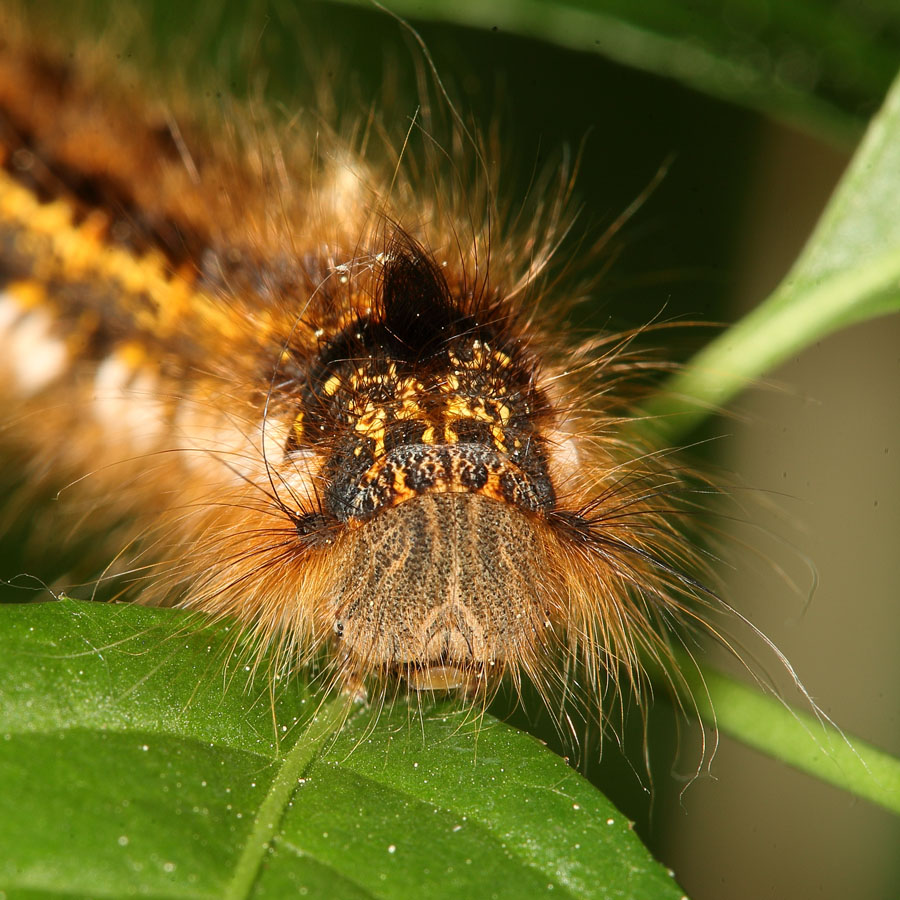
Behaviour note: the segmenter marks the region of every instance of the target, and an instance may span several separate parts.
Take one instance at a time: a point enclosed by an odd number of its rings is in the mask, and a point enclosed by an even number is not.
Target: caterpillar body
[[[324,658],[327,683],[364,695],[380,684],[486,696],[503,680],[534,682],[545,698],[580,691],[594,702],[627,684],[642,688],[647,660],[669,667],[673,625],[703,619],[712,597],[694,579],[698,553],[677,527],[685,478],[673,462],[628,436],[627,388],[649,365],[631,351],[631,335],[606,335],[578,345],[560,325],[569,297],[545,272],[565,221],[565,190],[558,190],[526,233],[505,234],[489,186],[464,191],[465,174],[416,176],[400,152],[387,164],[337,141],[322,153],[314,135],[259,122],[202,126],[120,79],[117,87],[82,63],[10,35],[0,41],[0,329],[7,440],[29,449],[35,468],[76,484],[93,518],[135,516],[134,532],[120,540],[118,565],[141,599],[238,619],[258,648],[275,648],[277,664],[287,671]]]

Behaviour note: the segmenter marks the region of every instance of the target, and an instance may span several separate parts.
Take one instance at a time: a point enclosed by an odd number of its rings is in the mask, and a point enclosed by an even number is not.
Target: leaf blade
[[[636,4],[615,0],[515,0],[489,4],[451,0],[399,0],[391,5],[392,12],[419,20],[438,21],[515,33],[584,52],[600,53],[613,61],[676,80],[695,90],[758,110],[842,145],[852,141],[863,125],[860,110],[883,94],[900,59],[892,34],[900,33],[900,14],[890,3],[872,4],[864,16],[849,7],[840,8],[813,0],[766,5],[750,0],[733,3],[726,13],[718,3],[689,3],[672,0]]]
[[[165,898],[283,896],[287,886],[328,897],[326,885],[343,884],[347,896],[401,898],[416,884],[422,897],[448,896],[448,884],[477,896],[530,896],[550,890],[567,897],[598,897],[614,888],[646,899],[682,897],[672,877],[647,853],[624,819],[599,792],[536,741],[487,716],[477,724],[471,712],[446,704],[421,709],[399,702],[384,711],[362,710],[344,723],[345,699],[338,698],[327,708],[299,682],[281,686],[273,708],[261,701],[268,695],[227,626],[196,630],[196,621],[183,611],[67,601],[3,608],[0,617],[0,779],[0,887],[9,892],[32,891],[47,896],[129,896],[138,891]]]
[[[776,291],[732,327],[711,342],[648,403],[641,426],[659,441],[675,442],[765,373],[815,341],[849,325],[900,311],[900,225],[892,203],[900,184],[900,78],[899,74],[800,257]]]

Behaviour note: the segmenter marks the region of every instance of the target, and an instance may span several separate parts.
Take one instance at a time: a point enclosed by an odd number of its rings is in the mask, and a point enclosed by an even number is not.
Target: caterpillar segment
[[[624,440],[614,386],[629,373],[628,338],[611,337],[574,351],[546,308],[567,298],[543,298],[534,236],[513,237],[496,253],[501,239],[392,173],[392,189],[377,189],[378,168],[345,149],[321,157],[286,145],[274,128],[248,142],[233,133],[211,134],[133,90],[111,89],[79,66],[0,39],[0,375],[7,400],[5,438],[32,448],[40,465],[78,483],[82,493],[139,511],[120,557],[145,572],[135,587],[139,598],[237,618],[260,649],[275,646],[277,665],[288,671],[324,657],[333,682],[358,690],[403,679],[413,690],[484,692],[508,676],[517,687],[528,678],[547,695],[580,689],[599,697],[623,681],[640,685],[645,658],[668,659],[664,621],[687,617],[679,565],[693,555],[670,522],[675,469]]]

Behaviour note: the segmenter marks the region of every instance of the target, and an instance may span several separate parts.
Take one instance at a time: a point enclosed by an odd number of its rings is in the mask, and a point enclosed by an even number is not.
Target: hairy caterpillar
[[[577,347],[560,324],[569,300],[547,272],[566,221],[564,189],[556,189],[527,230],[505,234],[489,184],[472,189],[458,170],[430,189],[401,150],[387,165],[336,140],[323,151],[310,133],[239,118],[207,127],[125,88],[112,88],[78,59],[52,55],[11,34],[0,57],[2,160],[0,216],[5,381],[11,405],[7,437],[34,450],[34,464],[74,483],[94,519],[137,519],[117,531],[119,584],[135,580],[139,598],[239,619],[260,649],[274,647],[281,670],[323,661],[325,683],[363,695],[403,682],[415,690],[452,691],[488,698],[502,681],[534,683],[547,700],[579,692],[595,707],[630,684],[641,694],[648,661],[671,672],[673,627],[705,619],[716,602],[695,579],[700,555],[679,529],[687,480],[675,463],[629,436],[629,387],[651,364],[630,350],[634,334],[611,334]]]

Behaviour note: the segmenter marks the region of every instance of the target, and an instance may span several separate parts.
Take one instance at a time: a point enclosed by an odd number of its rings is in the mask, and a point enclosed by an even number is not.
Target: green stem
[[[856,737],[844,733],[831,724],[812,715],[792,710],[775,698],[718,672],[704,667],[692,690],[701,718],[721,731],[749,746],[815,777],[900,815],[900,760]],[[691,667],[684,667],[685,675],[691,671]]]
[[[346,696],[339,697],[323,704],[284,758],[269,787],[268,794],[258,810],[252,831],[249,835],[230,881],[223,896],[223,900],[246,900],[251,894],[263,860],[270,847],[270,843],[279,827],[287,805],[297,786],[298,782],[329,738],[335,734],[346,721],[350,702]]]
[[[790,278],[765,301],[703,349],[684,370],[673,377],[646,408],[647,417],[640,424],[655,440],[668,443],[680,438],[760,376],[819,338],[844,325],[897,309],[900,292],[900,252],[892,250],[862,265],[826,278],[821,282],[797,286]]]

